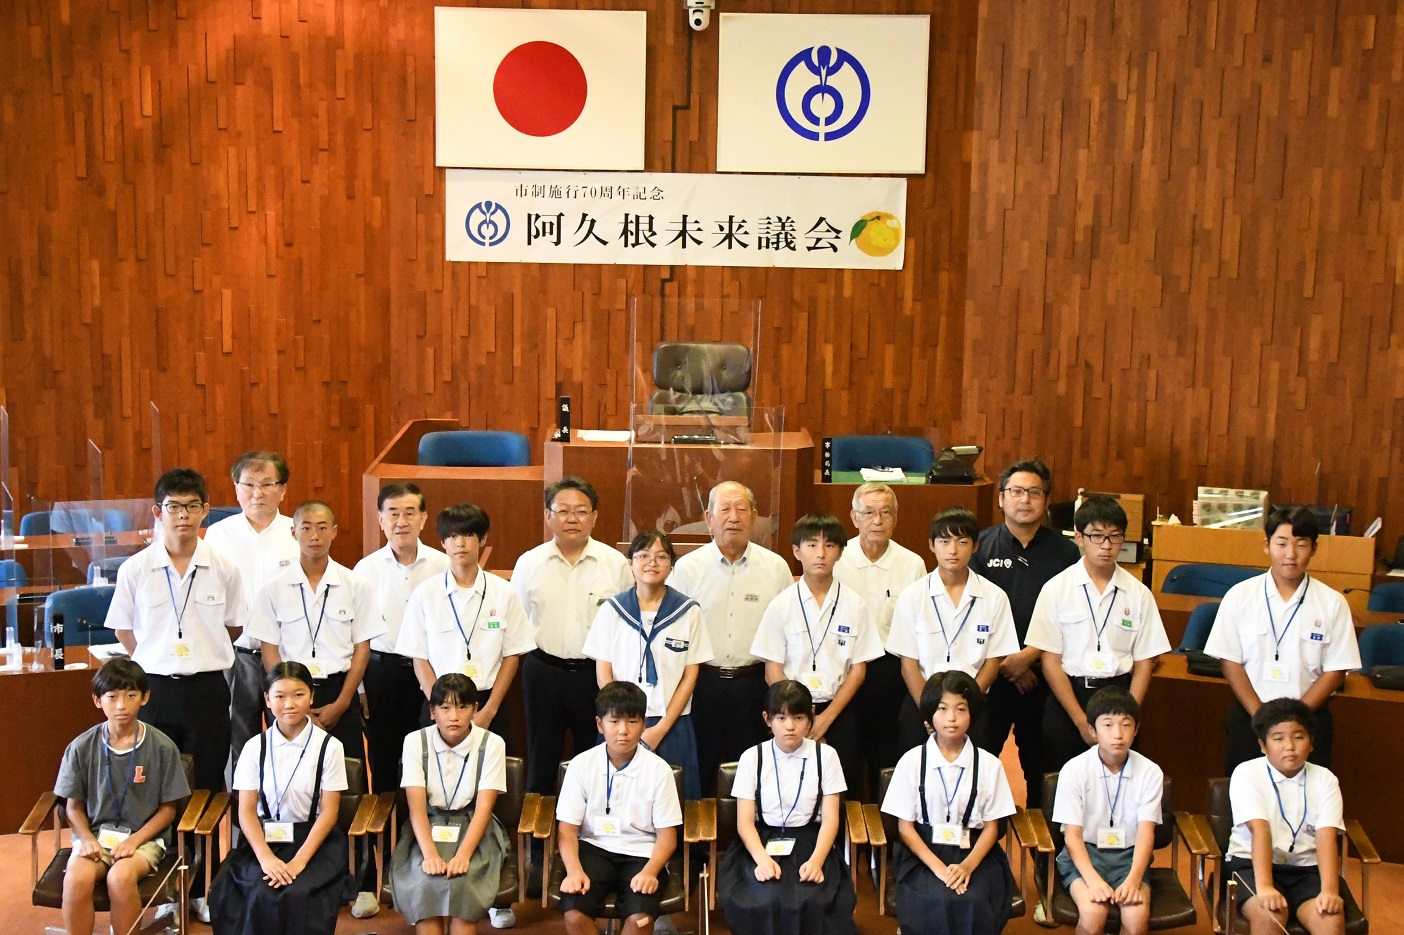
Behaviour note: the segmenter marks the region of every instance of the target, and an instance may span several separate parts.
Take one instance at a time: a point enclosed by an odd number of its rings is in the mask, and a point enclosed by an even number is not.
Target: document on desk
[[[100,664],[115,658],[127,657],[127,652],[124,646],[120,643],[92,645],[87,647],[91,657]]]
[[[575,432],[575,437],[581,441],[628,443],[631,439],[631,432],[627,430],[597,430],[582,429]]]
[[[860,468],[860,475],[865,482],[877,482],[900,483],[905,482],[905,472],[899,468],[876,468]]]

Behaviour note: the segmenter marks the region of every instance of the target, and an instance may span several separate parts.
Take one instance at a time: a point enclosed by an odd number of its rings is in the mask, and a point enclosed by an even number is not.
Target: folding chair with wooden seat
[[[207,847],[193,837],[198,822],[212,797],[208,790],[193,790],[171,827],[174,832],[174,846],[156,869],[139,883],[138,890],[143,905],[173,902],[177,905],[179,931],[186,931],[188,926],[188,896],[191,882],[208,861]],[[65,870],[73,848],[61,846],[61,830],[67,827],[66,803],[51,792],[44,792],[18,830],[31,838],[32,905],[57,909],[62,909]],[[47,816],[51,812],[55,853],[41,876],[39,870],[39,840]],[[109,904],[104,880],[100,879],[94,891],[94,907],[97,912],[108,912]],[[182,754],[181,761],[188,785],[193,782],[193,758]]]
[[[1151,888],[1149,930],[1160,930],[1195,925],[1197,918],[1192,896],[1179,880],[1180,848],[1183,844],[1191,862],[1190,873],[1194,875],[1200,858],[1209,852],[1203,836],[1187,814],[1173,812],[1172,781],[1165,778],[1162,795],[1162,819],[1155,832],[1155,850],[1171,847],[1171,868],[1148,868],[1144,881]],[[1053,812],[1059,773],[1047,773],[1044,777],[1040,809],[1031,809],[1026,812],[1034,840],[1034,876],[1039,898],[1034,920],[1045,926],[1076,925],[1079,917],[1077,906],[1065,887],[1057,871],[1055,860],[1064,843],[1061,825],[1048,821]],[[1106,926],[1108,932],[1120,932],[1119,906],[1110,905]]]
[[[1233,826],[1229,793],[1229,780],[1225,778],[1209,779],[1209,812],[1207,816],[1192,816],[1209,848],[1197,877],[1202,899],[1212,915],[1214,931],[1220,934],[1250,932],[1248,923],[1239,913],[1237,898],[1238,879],[1224,879],[1224,860]],[[1382,861],[1358,820],[1346,819],[1346,832],[1341,836],[1341,878],[1340,894],[1344,904],[1346,935],[1364,935],[1369,932],[1368,911],[1368,884],[1370,867]],[[1358,904],[1345,880],[1346,861],[1352,846],[1359,858],[1361,898]],[[1307,935],[1306,930],[1296,918],[1290,918],[1287,927],[1289,935]]]

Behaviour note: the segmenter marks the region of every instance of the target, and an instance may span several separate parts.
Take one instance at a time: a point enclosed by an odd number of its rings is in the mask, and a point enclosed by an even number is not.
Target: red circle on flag
[[[559,134],[574,124],[583,111],[587,96],[587,81],[583,67],[572,53],[560,45],[545,41],[532,41],[520,45],[508,52],[496,70],[493,85],[494,100],[500,113],[509,125],[525,135],[544,137]]]

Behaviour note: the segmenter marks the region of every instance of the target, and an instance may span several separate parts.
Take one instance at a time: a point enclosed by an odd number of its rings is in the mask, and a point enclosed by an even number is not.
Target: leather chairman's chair
[[[1176,653],[1184,654],[1189,651],[1203,651],[1213,627],[1219,607],[1218,601],[1201,604],[1193,609],[1189,617],[1184,635],[1175,650]]]
[[[1169,571],[1161,587],[1162,593],[1218,598],[1222,598],[1233,585],[1263,573],[1262,569],[1243,566],[1200,563],[1191,563],[1176,566]]]
[[[656,415],[681,415],[750,416],[751,403],[748,393],[752,378],[752,359],[750,350],[741,344],[675,342],[659,344],[654,352],[652,374],[656,389],[648,404],[648,413]]]
[[[530,443],[525,435],[513,432],[474,430],[457,430],[427,433],[420,439],[417,462],[422,466],[471,467],[497,467],[526,466],[530,464]]]
[[[70,588],[53,592],[47,596],[44,606],[44,632],[51,634],[54,615],[62,614],[64,618],[64,647],[104,645],[118,642],[117,631],[105,628],[105,620],[115,592],[115,585]]]
[[[1385,623],[1368,626],[1359,632],[1358,641],[1361,663],[1361,671],[1367,673],[1376,666],[1391,666],[1404,665],[1404,625],[1396,623]]]
[[[925,476],[935,461],[934,447],[928,439],[916,436],[872,435],[835,436],[832,445],[832,470],[847,472],[876,467],[901,468],[906,474]]]

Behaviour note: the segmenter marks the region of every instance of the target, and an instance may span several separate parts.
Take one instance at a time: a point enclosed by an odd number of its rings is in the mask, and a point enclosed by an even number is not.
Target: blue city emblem
[[[491,201],[482,201],[472,206],[466,214],[465,228],[467,235],[476,245],[491,247],[502,243],[508,235],[510,228],[510,216],[502,204]]]
[[[854,130],[863,121],[871,102],[871,85],[867,73],[856,57],[846,50],[829,46],[816,46],[798,51],[782,68],[776,85],[776,102],[780,116],[795,133],[808,140],[822,142],[840,139]],[[857,104],[850,109],[850,103],[855,97]],[[810,85],[809,77],[817,79]]]

